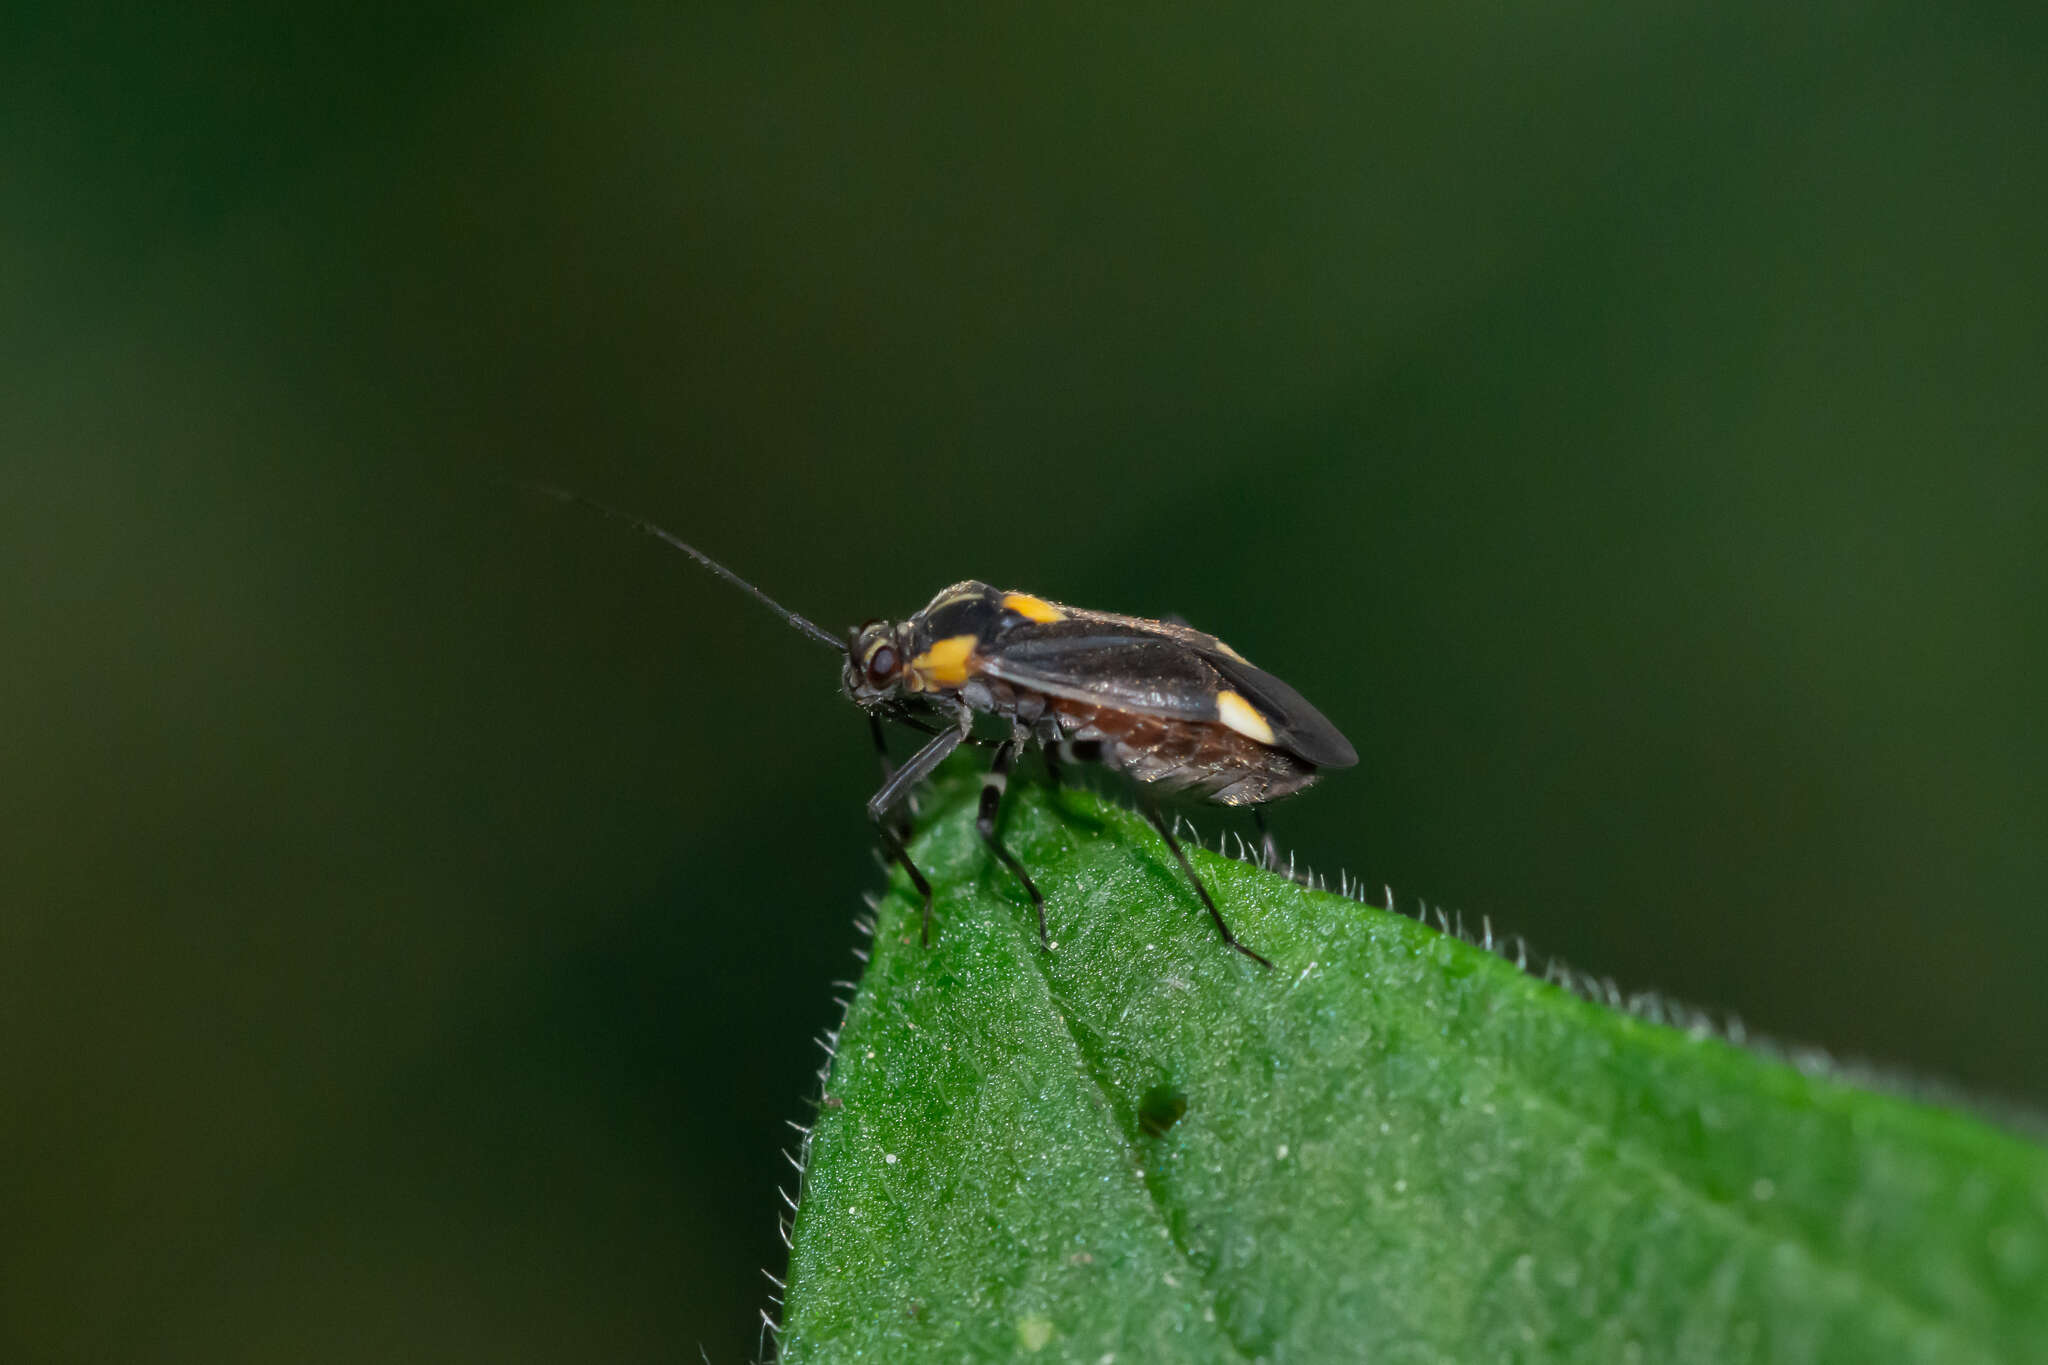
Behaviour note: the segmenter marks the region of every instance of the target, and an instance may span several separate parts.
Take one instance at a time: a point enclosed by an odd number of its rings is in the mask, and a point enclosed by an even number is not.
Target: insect
[[[908,852],[908,796],[964,743],[996,750],[978,797],[977,830],[987,847],[1029,893],[1043,944],[1050,949],[1043,894],[1000,835],[1001,804],[1014,763],[1028,744],[1039,747],[1055,785],[1068,764],[1096,762],[1136,780],[1139,808],[1170,849],[1229,947],[1268,967],[1272,964],[1233,933],[1159,809],[1155,793],[1251,809],[1269,866],[1276,861],[1261,806],[1309,787],[1323,769],[1353,766],[1357,752],[1338,730],[1285,682],[1256,667],[1220,640],[1182,624],[1079,609],[971,580],[953,584],[902,622],[874,620],[838,636],[789,609],[712,557],[651,522],[559,488],[528,484],[536,492],[602,512],[665,542],[768,607],[799,632],[842,655],[842,689],[866,714],[886,779],[866,804],[887,856],[903,868],[922,900],[921,938],[929,946],[933,892]],[[931,737],[899,767],[889,757],[884,722],[902,723]],[[974,735],[978,716],[999,733],[985,740]]]

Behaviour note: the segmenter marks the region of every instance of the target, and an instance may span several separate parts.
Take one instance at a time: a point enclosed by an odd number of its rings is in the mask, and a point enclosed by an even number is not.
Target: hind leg
[[[1270,960],[1240,941],[1227,924],[1172,831],[1170,826],[1155,807],[1148,802],[1142,802],[1140,808],[1146,817],[1165,841],[1190,881],[1226,943],[1241,954],[1269,968],[1273,965]]]

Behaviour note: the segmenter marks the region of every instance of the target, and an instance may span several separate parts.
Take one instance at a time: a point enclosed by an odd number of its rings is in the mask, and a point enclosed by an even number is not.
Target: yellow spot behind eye
[[[1064,612],[1054,605],[1036,597],[1019,593],[1009,593],[1002,600],[1003,607],[1037,623],[1052,623],[1066,619]]]
[[[969,660],[978,642],[977,635],[962,634],[937,641],[928,650],[914,658],[911,665],[922,689],[959,686],[967,682]]]
[[[1269,723],[1250,703],[1235,691],[1225,690],[1217,695],[1218,718],[1225,726],[1260,743],[1272,745],[1276,738]]]

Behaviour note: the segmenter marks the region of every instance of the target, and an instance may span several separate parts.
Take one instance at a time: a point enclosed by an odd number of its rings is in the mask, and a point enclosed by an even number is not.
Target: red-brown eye
[[[868,656],[866,667],[869,680],[873,686],[884,687],[894,678],[899,666],[898,654],[892,646],[885,644],[879,646]]]

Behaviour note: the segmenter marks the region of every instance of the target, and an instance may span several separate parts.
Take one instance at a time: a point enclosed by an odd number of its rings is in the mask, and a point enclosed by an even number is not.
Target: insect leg
[[[1064,771],[1059,752],[1059,742],[1046,742],[1041,739],[1040,748],[1051,787],[1056,791],[1064,785]]]
[[[962,707],[955,726],[939,733],[899,768],[870,799],[867,806],[870,819],[878,824],[917,784],[923,781],[966,739],[973,713]]]
[[[996,828],[1011,764],[1024,743],[1027,734],[1020,728],[999,749],[982,786],[977,817],[977,829],[986,845],[1022,884],[1031,898],[1036,912],[1042,945],[1050,949],[1042,894],[1014,854],[1005,847]]]
[[[871,738],[880,763],[883,781],[885,786],[896,774],[896,766],[888,751],[886,736],[881,716],[877,713],[869,712],[868,719]],[[904,816],[889,828],[900,843],[907,843],[913,832],[914,810],[906,810]]]
[[[1060,742],[1057,747],[1061,761],[1077,763],[1093,763],[1101,761],[1103,743],[1097,739],[1077,740],[1067,739]]]
[[[1180,844],[1173,834],[1170,826],[1155,807],[1148,802],[1142,802],[1140,808],[1147,819],[1160,834],[1176,857],[1209,913],[1226,943],[1240,953],[1269,968],[1273,965],[1267,958],[1242,943],[1233,933],[1223,918]]]
[[[1053,736],[1041,737],[1040,742],[1048,772],[1055,788],[1062,784],[1068,765],[1094,763],[1101,761],[1102,743],[1098,739],[1077,740],[1056,738],[1056,730]]]
[[[955,727],[941,732],[924,746],[890,777],[868,802],[868,816],[876,826],[887,854],[907,871],[922,900],[921,939],[929,947],[932,894],[929,883],[909,857],[903,842],[889,827],[888,814],[917,783],[925,779],[966,737],[973,714],[962,707]]]
[[[877,829],[885,853],[906,871],[921,899],[921,939],[923,946],[930,947],[929,931],[933,893],[929,882],[910,858],[903,843],[890,827],[878,822]]]
[[[870,712],[867,717],[872,741],[880,762],[885,783],[894,775],[895,766],[888,752],[885,733],[878,713]]]
[[[870,713],[871,721],[883,719],[891,720],[927,735],[941,734],[941,728],[930,723],[919,715],[905,709],[885,712]],[[969,734],[963,742],[979,747],[998,747],[1001,741],[986,739]]]

